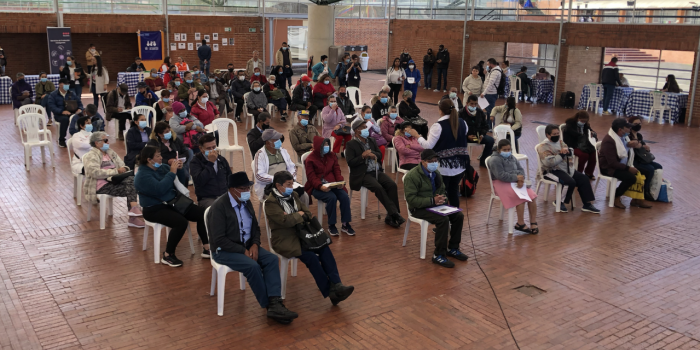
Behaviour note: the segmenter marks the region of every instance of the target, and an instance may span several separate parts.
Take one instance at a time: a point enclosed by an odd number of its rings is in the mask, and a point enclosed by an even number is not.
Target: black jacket
[[[403,53],[400,56],[400,64],[401,68],[406,69],[408,68],[408,62],[412,59],[410,55],[411,54]]]
[[[59,73],[59,77],[62,79],[68,79],[70,82],[70,88],[75,88],[75,81],[71,79],[70,74],[70,68],[66,63],[63,68]],[[77,79],[81,86],[86,86],[85,81],[87,77],[80,64],[74,61],[73,63],[75,67],[75,71],[80,72],[80,77]],[[55,89],[58,90],[58,85]]]
[[[143,71],[146,71],[146,69],[143,63],[137,65],[135,62],[128,67],[127,72],[137,72],[139,68]]]
[[[363,145],[357,140],[353,138],[352,140],[346,143],[345,155],[347,163],[350,169],[350,188],[354,191],[359,191],[362,186],[362,180],[367,172],[367,165],[365,160],[362,156],[364,149]],[[376,156],[376,162],[382,172],[382,156],[377,145],[375,140],[369,136],[368,141],[371,150]]]
[[[128,151],[124,158],[124,162],[130,169],[134,169],[135,160],[142,150],[149,142],[142,142],[141,134],[137,125],[132,123],[132,127],[127,131],[126,138],[126,145]],[[144,130],[148,136],[151,134],[151,128],[147,127]]]
[[[608,65],[606,64],[603,69],[601,73],[601,84],[609,84],[613,85],[617,84],[622,87],[622,83],[619,77],[619,71],[617,66]]]
[[[489,126],[488,119],[484,111],[479,107],[477,107],[476,114],[472,115],[464,108],[460,109],[459,113],[459,117],[467,122],[468,130],[467,135],[473,135],[480,136],[485,135],[489,130]]]
[[[233,79],[229,84],[232,95],[233,94],[234,98],[238,98],[243,99],[244,94],[251,91],[251,82],[245,79],[243,80]]]
[[[232,174],[229,164],[225,158],[219,155],[216,162],[217,170],[214,169],[214,163],[209,161],[202,151],[194,156],[190,164],[190,173],[192,177],[195,189],[195,193],[198,200],[205,198],[215,198],[225,194],[228,190],[228,176]]]
[[[595,147],[588,142],[588,131],[591,130],[589,123],[586,123],[583,128],[583,134],[579,134],[578,130],[577,119],[572,117],[566,120],[566,125],[563,131],[563,140],[566,145],[570,147],[575,149],[579,149],[586,152],[590,152],[595,150]],[[581,141],[586,141],[584,148],[585,149],[581,149]]]
[[[409,101],[403,101],[399,104],[399,108],[398,112],[400,117],[404,119],[413,119],[419,117],[420,110],[413,101],[411,98]]]
[[[251,154],[254,157],[258,150],[263,147],[265,143],[262,139],[262,132],[255,125],[247,134],[247,140]]]
[[[391,106],[391,104],[387,102],[386,104],[382,103],[381,101],[377,100],[377,101],[372,107],[372,117],[375,121],[379,121],[383,116],[388,115],[389,115],[389,111]]]
[[[430,69],[435,65],[436,59],[435,55],[430,55],[426,54],[423,59],[424,67],[424,69]]]
[[[443,69],[448,68],[450,59],[450,57],[449,53],[447,49],[443,49],[442,51],[438,51],[437,56],[436,54],[437,59],[436,62],[437,68],[439,68]],[[441,60],[441,62],[437,62],[437,60]]]
[[[313,104],[314,99],[313,97],[314,95],[310,84],[307,86],[309,99],[306,101],[303,100],[303,88],[302,84],[297,85],[293,90],[292,97],[292,104],[295,105],[301,105],[306,106],[309,101]]]
[[[232,206],[228,195],[222,195],[211,205],[206,219],[208,231],[210,250],[213,254],[212,258],[216,258],[216,253],[219,249],[223,251],[242,254],[254,244],[260,246],[260,230],[252,203],[248,200],[245,204],[245,207],[248,211],[252,221],[251,226],[250,239],[244,244],[241,240],[240,227],[236,210]]]
[[[168,164],[168,160],[176,158],[176,153],[179,158],[189,158],[188,149],[180,138],[172,139],[170,141],[171,150],[159,140],[154,139],[150,139],[147,145],[158,147],[160,149],[164,164]]]
[[[338,107],[342,110],[345,115],[353,115],[356,113],[352,102],[349,97],[349,96],[345,95],[347,96],[344,98],[337,97],[336,100]]]

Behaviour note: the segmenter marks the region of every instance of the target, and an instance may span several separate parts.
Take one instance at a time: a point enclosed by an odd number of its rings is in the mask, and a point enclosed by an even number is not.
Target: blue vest
[[[461,119],[459,119],[458,126],[457,138],[454,137],[449,119],[438,121],[442,128],[441,134],[433,149],[439,157],[440,167],[447,168],[466,168],[466,166],[469,162],[469,157],[467,145],[466,128],[466,123]]]

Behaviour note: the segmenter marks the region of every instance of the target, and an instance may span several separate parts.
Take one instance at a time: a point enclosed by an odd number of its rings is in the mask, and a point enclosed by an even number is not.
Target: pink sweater
[[[398,153],[399,157],[399,166],[406,164],[416,164],[420,163],[420,154],[423,150],[416,138],[412,137],[407,138],[405,135],[396,135],[393,140],[393,145]],[[385,125],[383,121],[382,126]]]
[[[334,110],[329,106],[325,106],[322,111],[323,124],[322,135],[325,138],[330,138],[332,132],[337,125],[345,125],[346,121],[346,117],[340,107]]]
[[[396,130],[396,126],[401,124],[404,120],[400,117],[397,117],[392,124],[391,120],[389,116],[384,116],[380,127],[382,135],[387,141],[387,142],[391,142],[394,136],[395,130]]]

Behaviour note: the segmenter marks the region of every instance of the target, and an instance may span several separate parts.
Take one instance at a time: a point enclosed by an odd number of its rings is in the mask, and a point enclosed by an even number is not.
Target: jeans
[[[572,199],[574,187],[577,187],[581,198],[584,205],[595,200],[595,196],[591,187],[590,180],[587,176],[575,170],[573,176],[570,176],[565,172],[561,170],[554,170],[544,175],[544,177],[550,180],[556,181],[562,185],[562,192],[566,192],[562,202],[568,204]]]
[[[445,185],[445,190],[449,205],[455,207],[460,207],[459,194],[459,187],[461,179],[463,178],[464,172],[458,175],[450,176],[442,175],[443,180]]]
[[[287,81],[287,85],[290,87],[292,86],[292,82],[293,70],[290,68],[292,67],[286,68],[287,67],[283,68],[283,71],[286,76]]]
[[[235,253],[219,250],[212,252],[212,258],[218,263],[227,266],[233,270],[243,273],[247,280],[261,307],[266,308],[269,302],[269,297],[281,297],[281,286],[279,264],[279,258],[274,254],[269,252],[262,247],[258,247],[258,259],[256,261],[242,253]]]
[[[389,215],[400,213],[397,186],[395,182],[386,174],[380,171],[378,174],[378,178],[375,178],[375,172],[366,173],[362,180],[361,186],[365,187],[376,196],[379,201],[384,207]]]
[[[197,232],[203,244],[208,244],[208,237],[204,221],[204,213],[206,209],[195,204],[191,205],[185,216],[181,214],[168,205],[162,204],[142,208],[143,218],[148,221],[161,224],[171,228],[167,241],[165,252],[171,255],[175,254],[176,247],[192,221],[197,223]]]
[[[42,98],[40,101],[40,105],[43,107],[46,112],[48,120],[51,121],[52,119],[52,115],[51,110],[47,107],[48,99],[48,95],[46,98]]]
[[[129,113],[122,112],[120,113],[112,114],[110,119],[117,119],[118,121],[118,129],[119,131],[117,135],[115,135],[115,138],[119,139],[119,136],[121,132],[126,129],[125,128],[126,120],[131,120],[132,118],[131,114]]]
[[[655,170],[662,169],[661,165],[655,162],[653,162],[646,164],[640,162],[634,161],[634,167],[638,169],[645,177],[645,182],[644,186],[645,194],[646,195],[650,193],[651,182],[653,178]]]
[[[82,92],[82,86],[76,81],[74,85],[75,86],[69,89],[69,90],[74,92],[76,96],[78,101],[82,102],[81,98]]]
[[[281,114],[286,114],[287,106],[287,102],[285,98],[279,98],[281,99],[273,100],[269,100],[269,102],[276,106],[280,113]]]
[[[436,90],[441,90],[440,88],[441,86],[441,82],[444,81],[443,89],[442,90],[446,90],[447,88],[447,68],[437,68],[437,74],[438,74]]]
[[[430,67],[424,66],[424,78],[425,88],[431,88],[432,86],[432,72],[433,68],[432,66]]]
[[[491,114],[491,110],[495,107],[495,103],[498,98],[498,94],[485,94],[484,96],[488,103],[489,103],[487,107],[484,112],[485,112],[487,117],[490,118]],[[490,119],[489,120],[489,123],[494,123],[490,121]]]
[[[423,208],[419,208],[412,210],[411,215],[416,218],[425,220],[436,226],[435,231],[435,246],[434,255],[446,255],[448,249],[458,249],[461,242],[461,238],[464,216],[461,211],[447,216],[443,216],[429,211]],[[450,237],[448,243],[448,232]]]
[[[330,291],[331,283],[336,284],[341,282],[336,262],[329,246],[325,246],[317,252],[306,251],[302,251],[302,255],[296,257],[307,266],[324,298],[328,297]]]
[[[596,163],[595,151],[587,153],[575,148],[574,150],[574,154],[578,159],[578,167],[577,171],[585,174],[589,176],[593,176],[593,173],[595,169]]]
[[[397,84],[395,84],[389,83],[388,85],[390,88],[389,96],[392,100],[393,101],[400,101],[399,98],[400,93],[402,85],[401,83]]]
[[[613,84],[603,84],[604,88],[604,98],[603,107],[604,111],[608,111],[609,110],[609,106],[614,94],[615,89],[615,85]]]
[[[178,169],[176,174],[178,179],[181,183],[183,186],[187,187],[189,182],[190,176],[190,165],[191,161],[194,156],[194,153],[192,149],[187,149],[188,156],[188,160],[184,163],[182,169]]]
[[[621,182],[617,188],[615,194],[615,198],[621,197],[630,187],[636,183],[636,175],[631,173],[626,170],[614,170],[613,177],[617,179]]]
[[[206,77],[209,77],[210,71],[210,60],[206,60],[209,61],[206,63],[205,64],[203,60],[200,60],[200,68],[202,72],[206,72]]]
[[[328,225],[335,225],[337,221],[336,206],[336,202],[340,200],[341,220],[342,223],[347,223],[352,222],[350,200],[348,194],[342,189],[332,189],[328,192],[320,191],[322,190],[313,189],[312,194],[319,202],[319,206],[321,202],[325,203],[328,220]],[[320,221],[323,218],[319,218]]]
[[[69,127],[69,119],[70,115],[59,114],[54,116],[55,120],[60,123],[60,127],[59,131],[58,140],[59,144],[65,144],[65,139],[67,131]]]

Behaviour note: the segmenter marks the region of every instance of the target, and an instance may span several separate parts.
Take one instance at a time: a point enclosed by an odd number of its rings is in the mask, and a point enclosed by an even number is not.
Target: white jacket
[[[110,82],[107,69],[103,66],[103,74],[100,78],[96,73],[97,68],[95,66],[94,73],[95,74],[91,74],[90,84],[95,83],[95,89],[97,94],[109,93],[108,92],[110,91],[105,90],[104,87],[106,85]],[[89,84],[90,88],[91,90],[91,84],[90,86]],[[93,80],[93,76],[94,78],[94,83]]]
[[[502,71],[500,67],[496,67],[493,69],[491,69],[488,75],[485,80],[484,84],[483,89],[485,95],[490,94],[497,94],[497,89],[500,82]]]
[[[90,151],[92,147],[89,143],[89,140],[93,132],[89,132],[82,130],[71,136],[70,141],[72,144],[73,150],[75,154],[71,159],[71,169],[74,174],[81,174],[83,169],[83,165],[82,160],[83,155]]]
[[[268,174],[269,166],[269,161],[267,155],[265,145],[255,154],[253,167],[255,174],[255,178],[254,191],[260,201],[262,200],[264,195],[264,189],[268,184],[272,183],[274,174]],[[287,166],[287,170],[292,174],[296,182],[296,165],[291,159],[286,149],[283,148],[279,149]]]
[[[402,84],[404,79],[406,79],[406,75],[404,69],[400,68],[398,70],[394,70],[392,66],[387,71],[386,80],[386,84]],[[399,79],[403,76],[403,80]]]

